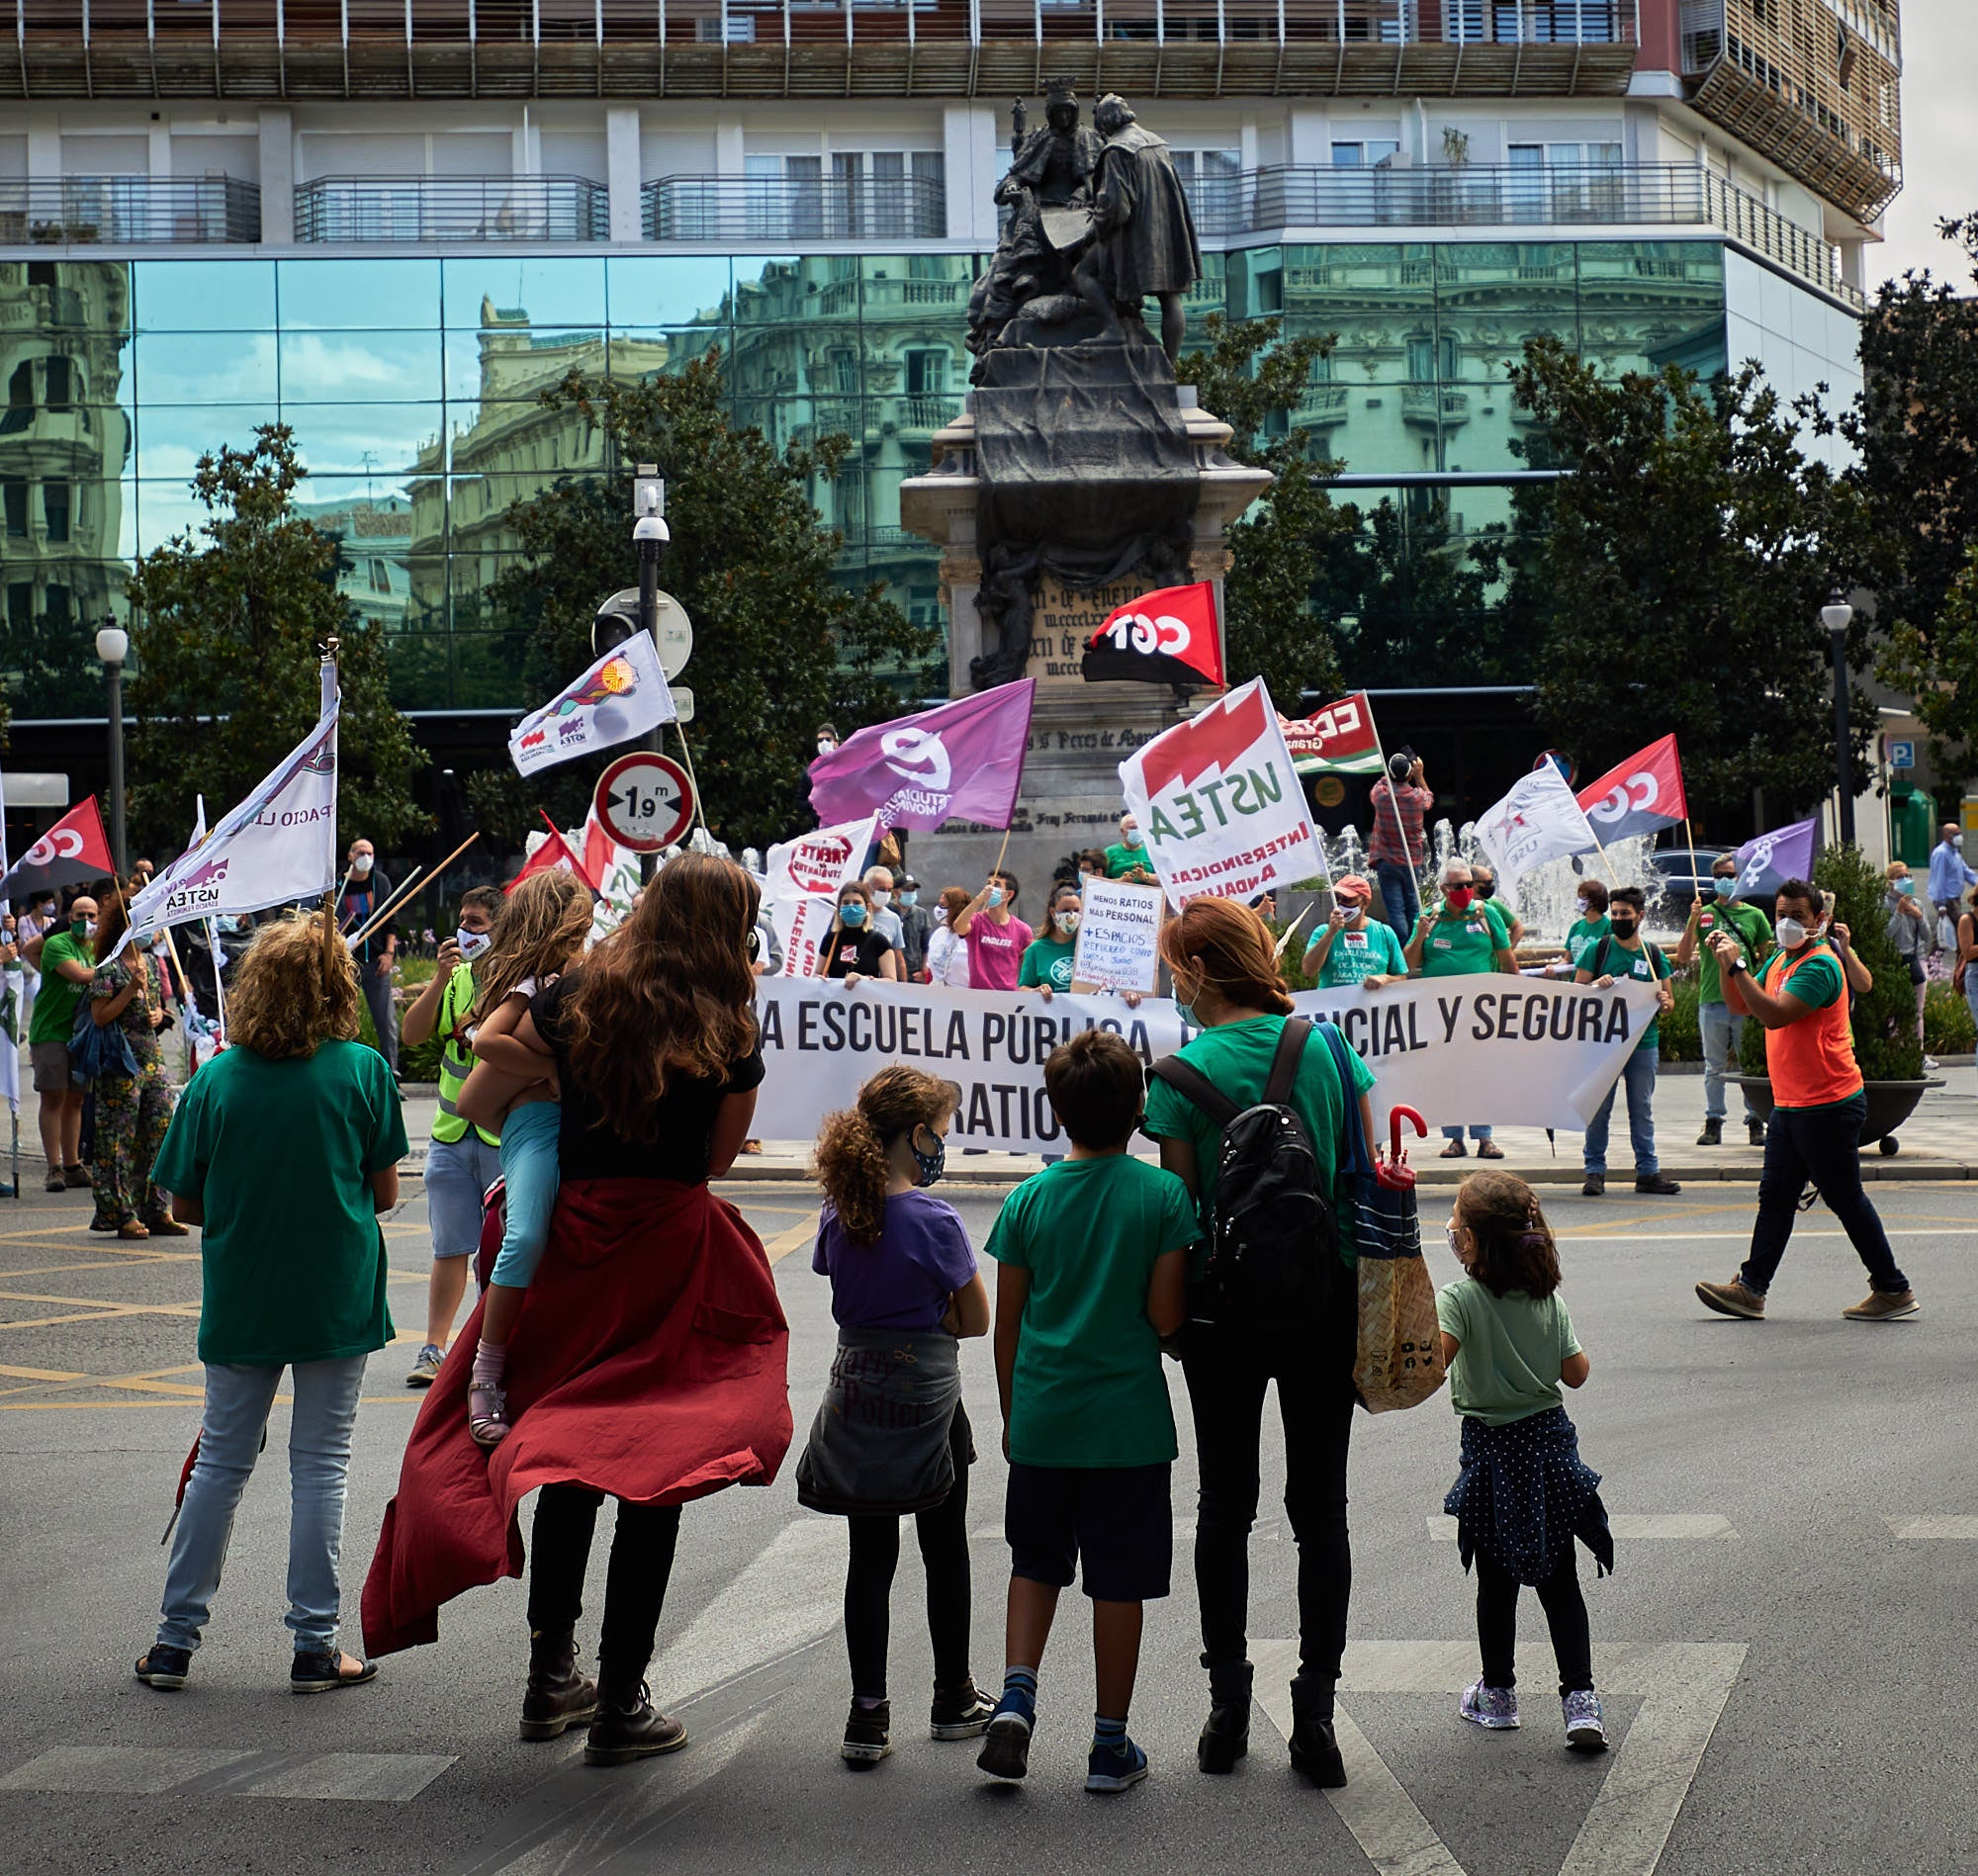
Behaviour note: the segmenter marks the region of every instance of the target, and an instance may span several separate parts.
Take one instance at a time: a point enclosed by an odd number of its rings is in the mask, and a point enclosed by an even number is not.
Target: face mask
[[[1733,896],[1736,884],[1736,875],[1720,875],[1713,878],[1712,884],[1715,895],[1720,899],[1728,900]]]
[[[1911,878],[1906,877],[1894,883],[1896,892],[1904,896],[1914,896],[1916,889],[1915,881]]]
[[[71,919],[70,924],[70,932],[72,937],[79,938],[93,934],[95,927],[94,921],[90,921],[82,919]]]
[[[856,929],[863,926],[866,915],[866,909],[861,903],[852,902],[841,906],[840,916],[843,925]]]
[[[1494,897],[1495,887],[1495,881],[1478,883],[1475,888],[1476,895],[1479,899],[1489,900]]]
[[[1797,950],[1807,941],[1809,934],[1806,927],[1800,920],[1790,917],[1782,917],[1776,921],[1775,933],[1779,945],[1788,951]]]
[[[1460,1262],[1459,1227],[1452,1223],[1446,1223],[1445,1228],[1446,1237],[1452,1254],[1458,1257]]]
[[[1471,904],[1475,895],[1472,886],[1465,885],[1448,888],[1445,895],[1446,901],[1450,908],[1459,911],[1467,909]]]
[[[872,892],[872,897],[875,907],[884,908],[889,904],[892,896],[890,890],[874,888]]]
[[[898,895],[898,903],[902,908],[912,909],[917,905],[918,895],[917,889],[909,889],[901,891]]]
[[[1590,902],[1583,899],[1576,901],[1578,918],[1584,922],[1590,922],[1594,916]]]
[[[372,855],[365,854],[354,857],[350,863],[351,874],[361,877],[368,875],[373,868],[374,860]]]
[[[1340,908],[1347,916],[1349,922],[1355,921],[1365,914],[1368,902],[1352,898],[1342,898],[1337,901]]]
[[[1954,833],[1948,837],[1948,844],[1954,849],[1961,849],[1963,837],[1960,833]]]
[[[1637,929],[1637,920],[1631,916],[1615,916],[1611,922],[1612,933],[1618,938],[1625,939],[1633,936]]]
[[[1081,914],[1078,910],[1061,912],[1058,916],[1058,924],[1066,933],[1075,933],[1080,925]]]
[[[487,932],[476,932],[460,927],[456,933],[456,939],[463,958],[472,959],[486,950],[492,941],[492,935]]]
[[[829,739],[820,738],[817,743],[818,752],[822,756],[827,756],[835,752],[837,744]]]
[[[1137,828],[1125,832],[1123,836],[1124,844],[1129,848],[1138,849],[1143,843],[1143,836]]]
[[[990,908],[999,908],[1004,904],[1005,892],[1003,887],[999,885],[990,887],[987,902]]]
[[[910,1134],[909,1145],[916,1163],[917,1173],[914,1183],[917,1188],[925,1189],[932,1186],[942,1177],[944,1167],[945,1141],[941,1135],[935,1135],[936,1144],[932,1152],[924,1152],[919,1146],[916,1138]]]

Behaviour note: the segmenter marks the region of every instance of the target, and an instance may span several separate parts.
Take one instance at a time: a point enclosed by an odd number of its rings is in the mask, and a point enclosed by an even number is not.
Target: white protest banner
[[[780,976],[802,978],[819,977],[825,966],[825,952],[837,912],[836,896],[809,895],[772,901],[770,911],[781,955]]]
[[[963,1095],[950,1137],[957,1145],[1027,1152],[1061,1151],[1061,1134],[1045,1094],[1042,1065],[1053,1047],[1079,1030],[1098,1026],[1122,1034],[1148,1065],[1189,1038],[1169,999],[1146,999],[1134,1010],[1110,995],[1057,995],[1047,1006],[1035,994],[959,991],[934,986],[763,978],[756,997],[766,1068],[753,1126],[764,1138],[810,1140],[826,1113],[851,1106],[863,1080],[900,1060],[959,1085]],[[1486,973],[1302,994],[1295,1000],[1302,1015],[1332,1017],[1378,1078],[1372,1101],[1381,1123],[1397,1104],[1415,1108],[1432,1125],[1496,1123],[1581,1130],[1615,1081],[1654,1010],[1654,991],[1631,982],[1604,990]]]
[[[1523,875],[1550,859],[1595,850],[1600,844],[1569,782],[1549,759],[1515,783],[1503,799],[1481,815],[1475,825],[1478,838],[1497,869],[1500,889],[1509,895]]]
[[[336,833],[338,704],[333,703],[301,745],[214,828],[208,839],[180,855],[130,901],[130,928],[117,946],[147,942],[160,929],[193,920],[250,914],[289,902],[310,902],[335,889],[339,878]]]
[[[510,759],[523,776],[589,752],[610,748],[676,719],[677,714],[652,635],[641,631],[600,658],[572,685],[517,725],[509,737]]]
[[[783,960],[781,975],[814,976],[843,886],[860,878],[863,857],[877,840],[877,816],[872,816],[821,829],[770,848],[765,862],[764,891]]]
[[[1270,888],[1325,875],[1326,867],[1282,727],[1261,677],[1234,689],[1191,720],[1162,734],[1119,765],[1125,803],[1139,821],[1154,868],[1177,911],[1193,898],[1213,895],[1247,900]]]
[[[1159,962],[1157,940],[1164,914],[1164,895],[1158,888],[1091,877],[1085,881],[1073,965],[1072,986],[1073,991],[1132,989],[1151,994],[1157,986]]]

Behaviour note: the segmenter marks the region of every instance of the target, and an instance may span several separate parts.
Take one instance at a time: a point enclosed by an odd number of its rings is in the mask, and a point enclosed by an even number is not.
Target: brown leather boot
[[[574,1630],[532,1631],[530,1668],[519,1727],[519,1738],[526,1742],[559,1739],[571,1725],[589,1723],[597,1710],[597,1688],[590,1679],[577,1671]]]
[[[636,1675],[629,1676],[601,1661],[595,1715],[590,1724],[584,1755],[587,1764],[614,1764],[674,1751],[687,1744],[687,1732],[682,1722],[661,1714],[651,1705],[648,1686]]]

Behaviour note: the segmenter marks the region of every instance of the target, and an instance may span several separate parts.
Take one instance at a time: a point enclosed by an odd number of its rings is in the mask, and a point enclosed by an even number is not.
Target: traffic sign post
[[[695,817],[695,791],[686,770],[672,759],[642,750],[616,759],[605,768],[594,791],[593,810],[603,830],[618,844],[640,853],[655,853],[682,839]]]

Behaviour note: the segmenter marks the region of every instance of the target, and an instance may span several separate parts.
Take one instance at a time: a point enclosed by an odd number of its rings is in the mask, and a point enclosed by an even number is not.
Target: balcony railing
[[[296,236],[302,242],[397,243],[465,241],[586,242],[608,239],[609,223],[606,186],[582,177],[332,177],[316,179],[296,189]]]
[[[125,243],[131,244],[257,242],[260,238],[260,194],[256,185],[229,177],[70,176],[45,180],[0,180],[0,245]]]
[[[729,242],[939,238],[947,234],[944,183],[932,177],[860,177],[773,178],[698,175],[658,178],[643,185],[643,223],[646,238],[668,242]],[[945,291],[948,283],[924,283]]]

